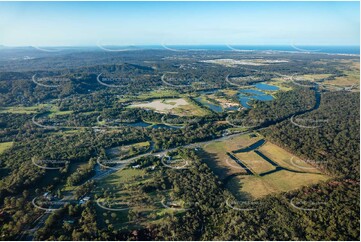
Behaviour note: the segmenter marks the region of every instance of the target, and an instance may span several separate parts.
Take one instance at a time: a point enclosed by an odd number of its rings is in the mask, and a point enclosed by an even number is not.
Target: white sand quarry
[[[153,109],[159,112],[164,112],[178,107],[181,106],[189,105],[189,104],[186,100],[182,98],[177,98],[179,99],[168,99],[154,100],[150,102],[146,103],[133,104],[129,107],[133,107],[148,108]]]

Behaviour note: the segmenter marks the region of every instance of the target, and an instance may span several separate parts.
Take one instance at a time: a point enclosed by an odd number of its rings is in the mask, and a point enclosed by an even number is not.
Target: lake
[[[252,108],[248,104],[249,101],[254,100],[265,101],[269,101],[273,100],[273,96],[265,93],[261,91],[252,89],[241,89],[239,95],[238,94],[239,100],[242,106],[246,108]]]
[[[261,90],[270,91],[275,91],[279,90],[279,87],[271,85],[270,85],[263,83],[258,83],[253,86]]]
[[[219,105],[214,104],[203,100],[202,97],[198,97],[194,99],[196,100],[202,104],[203,105],[207,107],[213,111],[219,113],[221,113],[223,110],[223,108]]]

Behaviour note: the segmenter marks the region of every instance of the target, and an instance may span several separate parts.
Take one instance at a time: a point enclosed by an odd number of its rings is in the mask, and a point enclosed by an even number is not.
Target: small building
[[[64,219],[63,224],[67,223],[70,224],[74,224],[75,221],[73,220],[65,220]]]
[[[85,203],[90,200],[90,197],[88,196],[86,197],[85,197],[81,199],[80,200],[78,204],[80,204],[80,205]]]

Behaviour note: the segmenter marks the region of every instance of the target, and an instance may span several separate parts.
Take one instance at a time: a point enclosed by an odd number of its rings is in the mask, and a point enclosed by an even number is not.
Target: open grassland
[[[247,199],[255,199],[260,198],[273,193],[277,193],[284,192],[300,188],[303,186],[306,186],[318,183],[322,181],[326,181],[329,177],[325,175],[321,174],[297,173],[292,172],[283,170],[277,172],[260,177],[261,176],[239,176],[233,177],[227,184],[227,188],[231,189],[231,192],[240,198]]]
[[[41,110],[46,108],[46,109],[50,111],[50,113],[48,116],[51,118],[62,115],[67,115],[73,113],[73,111],[60,111],[58,107],[54,105],[48,104],[40,104],[38,105],[26,107],[19,106],[9,107],[4,107],[0,108],[0,113],[4,113],[21,114],[35,114],[39,112]]]
[[[4,142],[0,143],[0,154],[2,154],[5,150],[9,149],[13,146],[14,142]]]
[[[301,159],[297,157],[280,147],[276,145],[269,142],[266,142],[266,143],[258,149],[265,155],[272,160],[276,162],[281,166],[289,169],[306,172],[310,172],[314,173],[318,172],[317,168],[314,167],[309,164]]]
[[[343,71],[343,74],[346,76],[337,77],[333,80],[325,81],[325,84],[327,84],[339,86],[346,86],[359,85],[360,81],[360,63],[358,62],[352,62],[347,65],[349,65],[349,69]]]
[[[321,80],[329,77],[333,75],[331,74],[306,74],[304,75],[296,75],[294,76],[294,80],[300,80],[315,81],[319,81]]]
[[[105,186],[112,185],[120,184],[126,182],[136,181],[136,180],[144,177],[146,172],[142,169],[123,169],[121,170],[116,172],[110,175],[103,180],[102,181],[101,186]]]
[[[226,96],[231,97],[238,94],[239,90],[229,89],[223,89],[221,92],[225,94]]]
[[[330,177],[323,174],[318,170],[292,154],[274,144],[267,141],[264,143],[263,136],[252,137],[248,134],[239,136],[223,141],[219,141],[213,142],[204,146],[202,156],[203,160],[221,180],[225,179],[227,188],[235,195],[240,198],[247,199],[253,199],[262,197],[272,193],[276,193],[288,191],[329,179]],[[237,160],[231,159],[232,155],[242,164],[238,164]],[[251,172],[246,175],[246,169]]]
[[[107,224],[107,220],[111,220],[114,227],[118,229],[126,228],[138,228],[153,223],[157,223],[161,221],[163,217],[169,214],[176,214],[185,211],[181,210],[175,210],[162,205],[162,202],[166,203],[165,198],[170,197],[170,190],[156,191],[145,192],[139,189],[140,185],[155,180],[154,174],[159,171],[147,171],[143,169],[137,169],[125,168],[127,169],[120,170],[106,178],[97,184],[97,189],[93,190],[93,195],[96,197],[98,202],[97,211],[99,215],[101,224]],[[106,208],[116,209],[116,211],[107,210]],[[182,204],[182,201],[176,201],[177,204]],[[136,214],[136,216],[127,216],[131,214]],[[104,194],[108,195],[106,198]]]
[[[348,87],[354,85],[359,85],[360,81],[360,65],[359,61],[342,60],[338,62],[338,67],[337,69],[341,71],[343,74],[343,76],[336,77],[335,79],[331,80],[325,80],[322,84],[341,87]],[[309,75],[305,75],[295,76],[294,78],[295,80],[299,80],[318,81],[332,76],[332,74],[307,74]]]
[[[249,137],[251,136],[248,134],[236,136],[224,141],[216,141],[209,144],[203,146],[202,159],[215,173],[217,175],[222,179],[223,179],[232,174],[245,173],[244,169],[236,164],[226,153],[235,150],[246,147],[256,142],[262,138],[258,136],[256,137]]]
[[[125,95],[119,98],[120,103],[121,102],[125,102],[137,100],[142,100],[157,99],[170,97],[175,98],[180,96],[179,92],[169,89],[157,89],[159,90],[155,90],[148,92],[140,93],[139,95],[133,96],[135,95],[129,96]]]
[[[289,81],[286,81],[282,78],[274,78],[269,81],[265,82],[267,84],[271,85],[276,86],[278,87],[280,91],[289,91],[293,89],[289,84]]]
[[[240,160],[248,167],[258,174],[268,171],[272,170],[275,168],[271,164],[255,153],[256,152],[251,151],[249,152],[233,154]]]
[[[188,103],[187,105],[179,106],[174,109],[172,114],[182,116],[200,116],[198,117],[204,116],[209,114],[209,110],[203,108],[197,105],[191,100],[189,98],[185,98],[185,99]]]
[[[5,107],[1,107],[0,109],[0,113],[5,113],[22,114],[34,114],[38,112],[39,110],[48,106],[47,104],[40,104],[38,105],[26,107],[21,106]]]

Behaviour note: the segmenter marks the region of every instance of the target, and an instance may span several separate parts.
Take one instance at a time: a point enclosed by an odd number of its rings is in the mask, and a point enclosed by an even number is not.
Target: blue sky
[[[148,45],[201,44],[286,45],[359,45],[360,39],[360,9],[359,2],[0,2],[0,44],[12,46],[70,46],[117,45]]]

